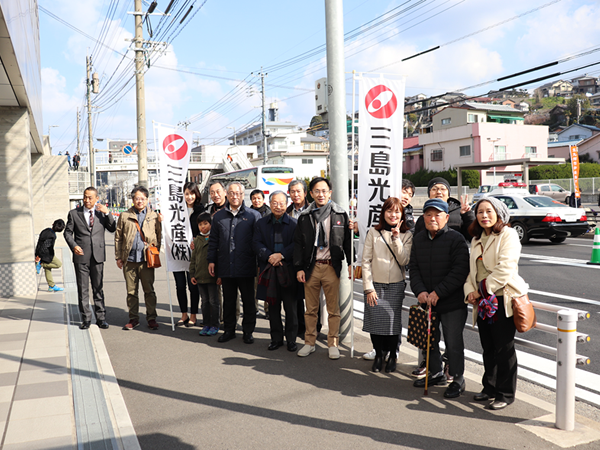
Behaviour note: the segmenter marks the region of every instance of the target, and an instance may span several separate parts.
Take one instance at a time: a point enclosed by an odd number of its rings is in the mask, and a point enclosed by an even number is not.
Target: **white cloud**
[[[61,75],[58,70],[51,68],[42,68],[41,72],[42,84],[42,101],[44,114],[61,114],[67,111],[75,109],[78,105],[80,99],[78,97],[71,95],[67,92],[66,81],[65,77]]]

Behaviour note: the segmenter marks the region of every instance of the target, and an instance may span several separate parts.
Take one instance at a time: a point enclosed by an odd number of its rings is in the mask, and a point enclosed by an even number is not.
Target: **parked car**
[[[571,191],[565,189],[561,186],[556,184],[537,184],[535,185],[529,185],[529,192],[532,194],[544,195],[565,203],[568,204],[568,201],[571,194]]]
[[[525,184],[523,187],[515,187],[514,185],[506,183],[499,183],[499,186],[489,185],[484,185],[480,186],[477,192],[473,196],[472,200],[473,204],[474,204],[481,199],[493,194],[497,194],[508,193],[513,194],[526,195],[530,193],[524,188]]]
[[[573,208],[547,197],[536,195],[522,195],[494,194],[493,196],[504,202],[508,207],[510,215],[510,224],[517,232],[522,244],[527,243],[530,238],[537,238],[548,239],[552,242],[557,243],[563,242],[567,237],[576,237],[586,233],[589,227],[585,208]]]

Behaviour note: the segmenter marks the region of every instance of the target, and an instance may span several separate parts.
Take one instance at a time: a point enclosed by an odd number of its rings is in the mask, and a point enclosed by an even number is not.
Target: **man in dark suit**
[[[108,328],[105,313],[103,286],[103,264],[105,260],[105,230],[115,233],[116,223],[112,215],[104,204],[98,203],[99,198],[97,189],[90,186],[84,191],[83,206],[70,211],[64,233],[64,237],[72,252],[77,284],[79,309],[82,319],[80,329],[89,329],[92,317],[89,305],[89,283],[91,279],[96,322],[99,327],[104,329]]]

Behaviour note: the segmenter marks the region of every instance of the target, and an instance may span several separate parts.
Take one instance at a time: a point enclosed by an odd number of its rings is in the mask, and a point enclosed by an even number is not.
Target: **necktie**
[[[93,210],[90,211],[89,224],[91,230],[93,227],[94,221],[94,217]]]

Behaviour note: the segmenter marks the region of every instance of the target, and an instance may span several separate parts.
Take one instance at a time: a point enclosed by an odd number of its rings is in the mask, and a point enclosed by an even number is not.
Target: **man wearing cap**
[[[469,226],[475,220],[475,216],[469,204],[467,202],[468,198],[467,194],[462,196],[460,201],[449,196],[450,192],[450,185],[448,181],[441,177],[431,179],[428,185],[428,193],[429,199],[438,198],[448,203],[448,227],[461,233],[469,243],[472,238],[468,231]],[[425,225],[423,221],[423,217],[420,217],[416,223],[414,231],[415,234],[425,229]]]
[[[411,289],[424,308],[430,307],[436,313],[443,332],[451,375],[453,380],[444,393],[445,398],[456,398],[465,390],[464,371],[464,350],[463,331],[467,316],[467,311],[462,288],[469,273],[469,255],[467,243],[461,234],[448,226],[449,212],[448,203],[439,197],[425,201],[423,219],[425,230],[415,233],[409,266]],[[428,386],[446,385],[447,379],[443,371],[442,358],[438,343],[430,349],[429,374]],[[425,377],[414,381],[414,387],[425,387]],[[439,327],[435,327],[434,340],[439,343]]]

